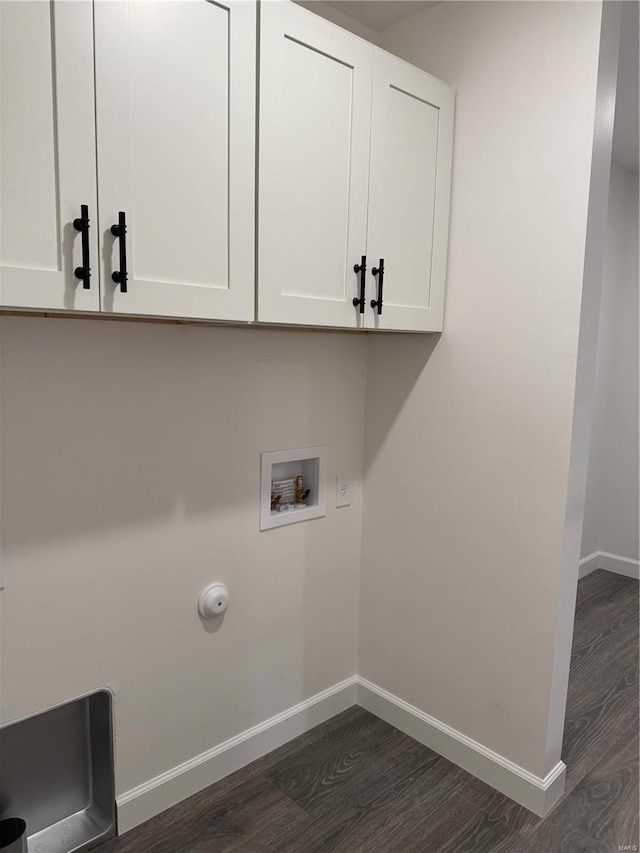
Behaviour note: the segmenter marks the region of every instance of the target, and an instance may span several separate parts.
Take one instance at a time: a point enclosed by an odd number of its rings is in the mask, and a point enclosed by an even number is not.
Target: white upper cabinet
[[[454,98],[452,90],[440,81],[286,0],[269,0],[261,5],[258,227],[258,321],[387,330],[438,331],[442,329],[448,229]],[[366,255],[364,280],[358,269]]]
[[[1,115],[0,228],[0,308],[72,311],[373,330],[440,331],[443,320],[451,172],[454,96],[449,86],[287,0],[193,0],[0,0]],[[261,43],[256,42],[259,7]]]
[[[128,2],[97,2],[95,9],[96,103],[102,266],[102,311],[118,313],[248,321],[254,318],[255,120],[256,4],[245,0],[166,0],[132,0]],[[127,280],[122,282],[123,249],[126,253]],[[127,233],[117,231],[123,214]]]
[[[352,301],[358,297],[360,276],[353,271],[366,251],[368,184],[373,46],[292,3],[270,0],[261,4],[258,226],[258,298],[257,319],[262,322],[359,328],[365,316]]]
[[[0,5],[0,100],[2,110],[0,138],[0,306],[11,308],[91,311],[99,309],[98,240],[96,198],[93,65],[93,9],[90,0],[54,3],[43,0],[1,0]],[[82,204],[86,206],[87,217],[82,217]],[[85,232],[86,218],[91,225]]]
[[[367,327],[392,330],[441,331],[443,320],[450,196],[454,95],[452,90],[441,81],[383,51],[375,50],[374,71],[367,253],[369,266],[367,296]],[[377,301],[382,268],[382,306],[371,306],[371,301]]]

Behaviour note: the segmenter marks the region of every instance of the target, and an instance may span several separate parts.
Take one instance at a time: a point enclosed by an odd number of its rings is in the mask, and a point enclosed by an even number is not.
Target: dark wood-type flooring
[[[581,853],[615,853],[638,850],[638,582],[599,570],[579,582],[563,759],[568,767],[565,797],[544,821],[439,756],[362,709],[354,707],[99,849],[103,853],[336,853]]]

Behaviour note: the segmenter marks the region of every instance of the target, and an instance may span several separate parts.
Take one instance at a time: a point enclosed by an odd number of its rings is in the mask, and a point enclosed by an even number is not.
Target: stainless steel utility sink
[[[113,757],[112,698],[108,691],[102,690],[0,728],[0,817],[21,817],[26,821],[29,853],[78,853],[91,849],[116,833]]]

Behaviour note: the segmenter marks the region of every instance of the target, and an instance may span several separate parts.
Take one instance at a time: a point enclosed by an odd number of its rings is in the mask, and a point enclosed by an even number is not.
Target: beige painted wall
[[[3,529],[7,588],[2,594],[2,714],[5,721],[109,683],[117,694],[117,786],[120,794],[355,672],[363,441],[366,402],[366,477],[359,673],[539,775],[550,769],[545,753],[560,556],[563,538],[598,44],[599,3],[441,3],[384,33],[384,46],[449,81],[458,91],[448,297],[445,336],[382,335],[369,340],[350,335],[17,318],[2,319]],[[328,518],[261,534],[256,529],[260,450],[316,443],[329,444],[329,489],[338,470],[354,474],[353,508],[335,510],[330,490]],[[233,602],[220,630],[208,634],[194,612],[201,586],[216,578],[229,583]]]
[[[293,1],[331,22],[345,29],[374,44],[378,43],[378,34],[375,30],[345,14],[341,10],[331,6],[323,0],[295,0]]]
[[[366,415],[365,492],[358,673],[541,777],[560,759],[559,748],[546,749],[564,532],[595,105],[601,11],[600,3],[444,2],[383,32],[380,45],[448,81],[457,92],[447,300],[443,338],[381,336],[370,340]]]
[[[117,790],[120,794],[355,673],[357,589],[360,556],[362,455],[366,342],[353,335],[8,317],[0,321],[2,353],[2,519],[6,589],[1,594],[2,718],[5,722],[108,684],[116,690]],[[257,526],[261,450],[328,444],[329,507],[325,518],[260,533]],[[233,600],[218,632],[207,631],[196,614],[197,593],[213,579],[228,583]],[[340,471],[354,475],[353,505],[335,510],[335,474]]]
[[[639,559],[638,448],[638,381],[638,173],[632,174],[613,164],[607,227],[607,237],[598,341],[595,408],[590,453],[582,547],[582,557],[598,551],[604,551],[635,560]]]

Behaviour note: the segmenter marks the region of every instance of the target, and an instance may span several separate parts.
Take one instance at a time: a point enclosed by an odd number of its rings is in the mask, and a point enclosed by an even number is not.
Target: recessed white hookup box
[[[326,470],[327,446],[317,446],[297,449],[266,452],[261,453],[260,529],[264,530],[315,518],[326,515]]]

